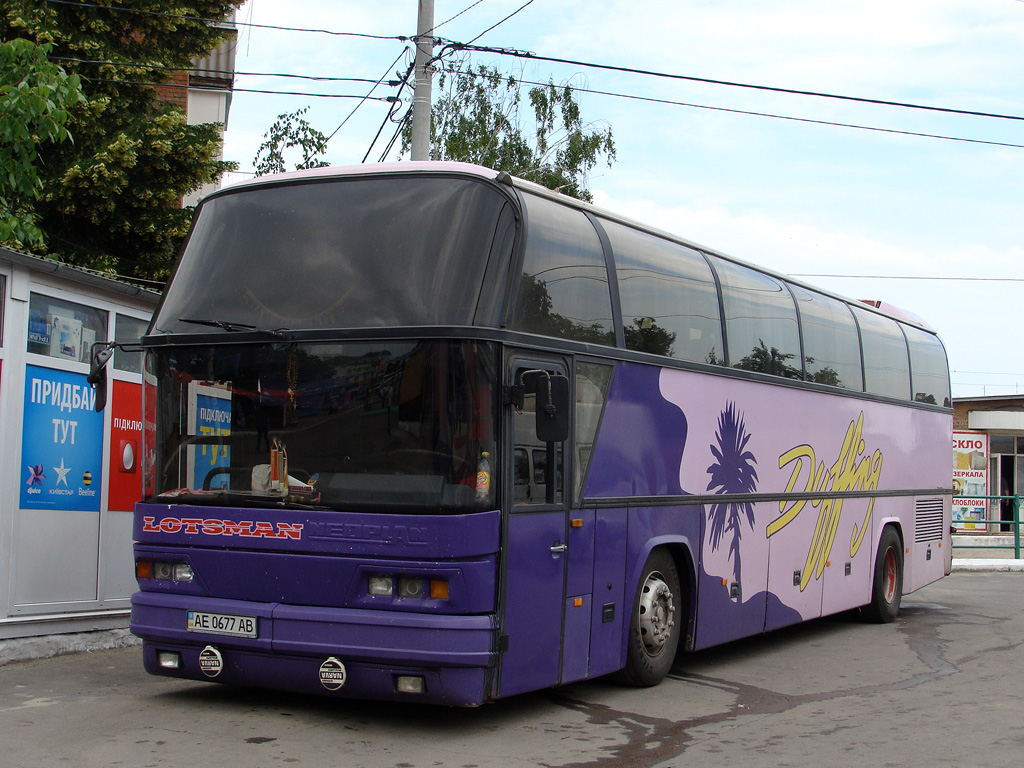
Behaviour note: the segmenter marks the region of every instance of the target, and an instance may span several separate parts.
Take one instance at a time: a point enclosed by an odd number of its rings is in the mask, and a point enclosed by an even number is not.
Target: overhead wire
[[[1024,148],[1024,144],[1019,144],[945,135],[885,128],[860,124],[846,123],[772,113],[723,107],[651,97],[647,97],[575,86],[571,86],[574,91],[652,103],[760,117],[834,127],[841,127],[875,132],[886,133],[915,137],[1014,148]],[[525,80],[517,80],[524,84],[545,87],[548,83]],[[447,69],[452,73],[467,76],[475,76],[474,73],[456,69]]]
[[[382,122],[375,136],[363,158],[363,163],[367,160],[388,121],[392,120],[397,107],[393,106]],[[415,62],[411,62],[400,84],[397,96],[400,97],[401,92],[408,83],[408,80],[415,68]],[[389,152],[407,116],[411,111],[411,107],[398,123],[398,129],[385,150],[385,155]],[[396,101],[396,104],[401,102]]]
[[[486,34],[507,21],[516,15],[534,2],[534,0],[528,0],[527,2],[507,16],[482,32],[471,40],[467,45],[471,44]]]
[[[366,95],[341,122],[338,126],[325,140],[325,144],[333,138],[366,101],[371,99],[373,92],[383,81],[402,57],[409,52],[407,48],[401,52],[389,66]],[[405,77],[395,85],[399,85],[399,93],[392,97],[388,97],[394,104],[398,101],[403,87],[408,78],[408,72]]]
[[[244,76],[301,79],[319,82],[341,82],[374,83],[380,84],[381,81],[368,78],[358,78],[292,74],[288,73],[232,71],[224,70],[203,69],[198,71],[201,75],[222,76],[226,78],[234,76]],[[194,66],[186,67],[178,67],[146,63],[88,59],[59,56],[48,56],[49,61],[149,69],[159,71],[184,72],[198,72]],[[397,85],[398,81],[394,81],[392,84]]]
[[[333,36],[346,36],[382,40],[396,40],[407,43],[411,38],[403,36],[386,36],[363,33],[345,32],[313,28],[301,28],[243,22],[176,14],[117,6],[110,6],[84,2],[76,0],[44,0],[48,3],[69,6],[76,6],[117,12],[132,13],[191,21],[200,21],[215,25],[222,25],[236,27],[243,27],[292,32],[325,34]]]
[[[385,102],[392,102],[397,101],[396,97],[390,96],[385,97],[381,96],[374,97],[357,94],[337,94],[302,92],[265,90],[233,87],[231,92],[254,93],[272,95],[300,96],[314,98],[350,99],[371,100]],[[186,84],[159,82],[136,81],[110,78],[91,78],[95,82],[153,87],[158,88],[170,88],[187,89],[192,87]]]
[[[838,100],[951,114],[1018,121],[1024,121],[1024,116],[985,112],[871,98],[737,82],[670,73],[540,55],[530,52],[447,41],[443,41],[443,51],[437,58],[441,58],[446,50],[479,52],[530,60],[565,64],[581,67],[661,78],[786,94]]]

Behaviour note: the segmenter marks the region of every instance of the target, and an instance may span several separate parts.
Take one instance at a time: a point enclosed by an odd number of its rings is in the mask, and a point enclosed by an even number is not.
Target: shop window
[[[149,321],[117,313],[115,321],[115,340],[118,344],[122,344],[134,346],[139,344],[141,337],[146,331]],[[114,351],[113,364],[114,368],[121,371],[142,374],[142,351],[126,351],[119,348]]]
[[[107,312],[80,304],[35,293],[30,294],[27,352],[77,362],[88,362],[90,346],[95,342],[107,340]]]

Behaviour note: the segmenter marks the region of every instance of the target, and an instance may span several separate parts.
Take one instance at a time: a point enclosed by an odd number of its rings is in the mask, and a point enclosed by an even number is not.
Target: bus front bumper
[[[497,661],[495,621],[492,616],[427,615],[389,611],[311,607],[192,597],[155,593],[136,593],[132,598],[131,631],[142,639],[145,670],[157,675],[349,698],[408,701],[470,707],[487,701]],[[209,616],[255,619],[253,636],[230,635],[195,628],[194,612]]]

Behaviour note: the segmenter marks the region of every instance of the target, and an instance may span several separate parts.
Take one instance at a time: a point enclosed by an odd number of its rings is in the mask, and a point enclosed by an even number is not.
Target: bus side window
[[[773,277],[716,257],[710,257],[721,280],[730,367],[797,379],[803,378],[797,318],[794,301],[787,287]]]
[[[911,360],[912,388],[915,401],[949,407],[951,403],[950,395],[949,369],[945,351],[940,340],[935,336],[913,327],[903,326],[908,340]]]
[[[854,311],[860,326],[864,356],[865,388],[868,393],[892,397],[904,400],[911,400],[909,357],[906,339],[898,323],[894,320],[854,306]]]

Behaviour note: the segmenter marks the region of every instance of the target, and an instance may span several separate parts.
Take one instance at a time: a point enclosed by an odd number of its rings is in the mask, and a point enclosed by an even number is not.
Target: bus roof
[[[207,197],[216,197],[246,188],[282,184],[293,182],[362,176],[410,174],[467,176],[491,181],[554,200],[562,204],[589,212],[595,215],[716,256],[811,290],[826,294],[843,301],[856,304],[934,334],[935,328],[915,314],[880,300],[853,300],[849,297],[830,291],[754,262],[750,262],[681,236],[595,206],[585,201],[567,196],[531,181],[471,163],[442,161],[415,161],[360,164],[314,168],[264,176],[229,185]]]

